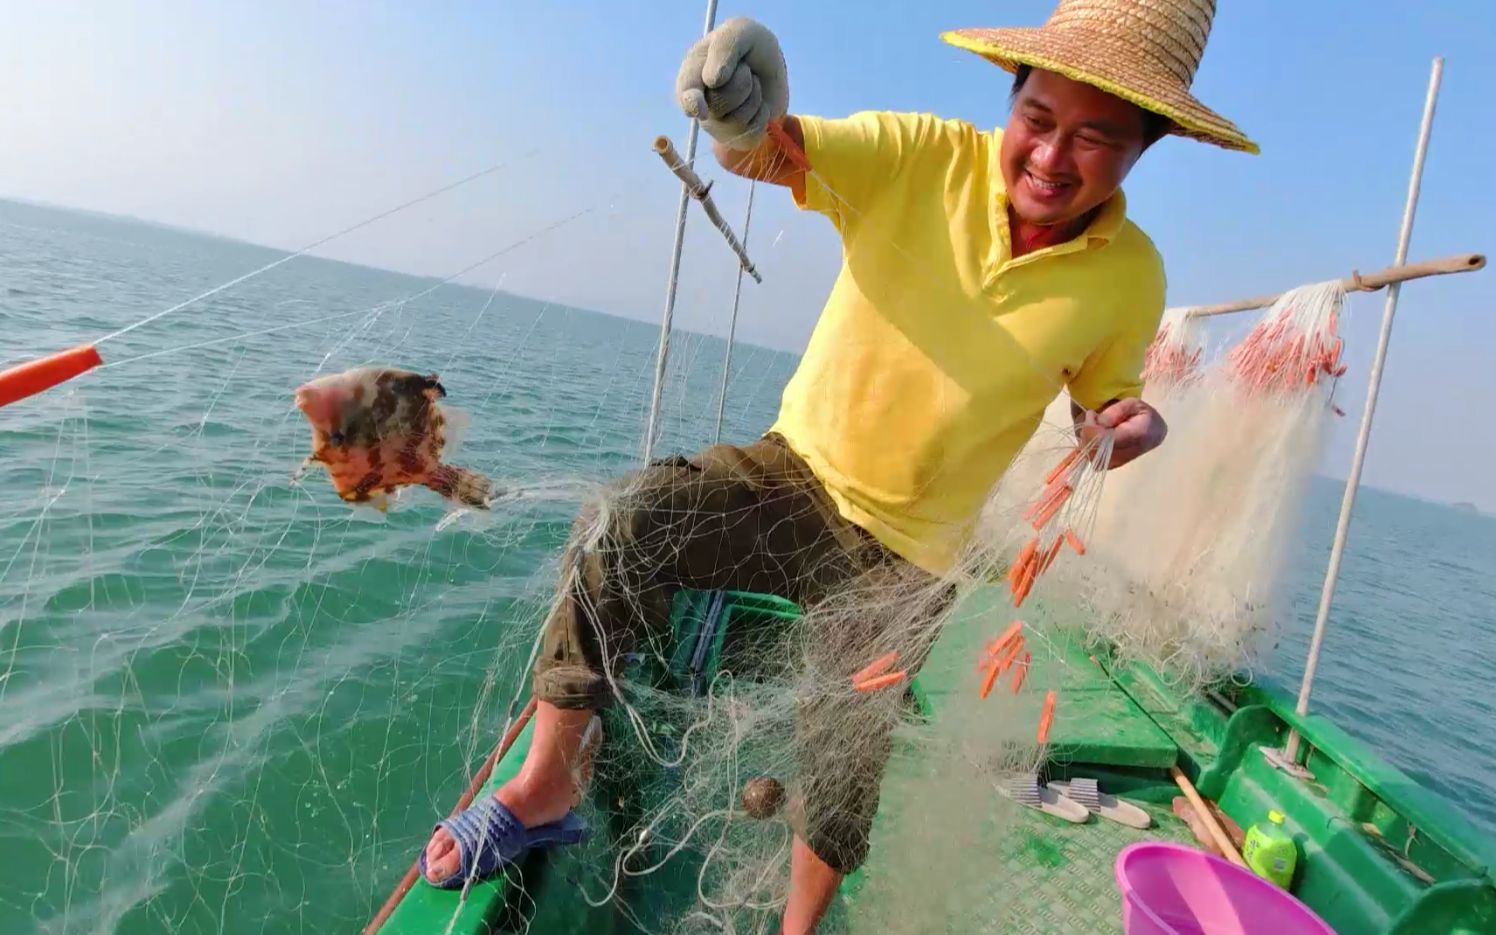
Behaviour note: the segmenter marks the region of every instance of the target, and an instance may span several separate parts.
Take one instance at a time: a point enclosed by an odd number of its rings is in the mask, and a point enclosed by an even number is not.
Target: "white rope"
[[[403,203],[317,240],[288,255],[124,327],[97,340],[96,345],[105,343],[260,275],[304,255],[312,250],[405,210],[491,174],[508,164],[501,162]]]
[[[173,347],[107,363],[97,369],[142,361],[164,355],[230,342],[238,341],[342,318],[365,314],[377,316],[390,308],[420,299],[466,274],[549,233],[554,231],[593,211],[596,207],[588,207],[549,225],[467,266],[427,288],[416,293],[371,307],[265,329],[222,337],[193,344]]]

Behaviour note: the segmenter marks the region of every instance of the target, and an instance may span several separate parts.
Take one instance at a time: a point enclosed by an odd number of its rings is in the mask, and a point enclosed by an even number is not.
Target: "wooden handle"
[[[532,697],[517,719],[510,726],[485,762],[476,773],[448,817],[455,815],[467,808],[490,775],[495,766],[511,748],[524,728],[533,716],[537,706],[536,698]],[[390,916],[419,876],[419,857],[406,872],[375,916],[363,930],[363,935],[373,935]]]
[[[739,259],[742,269],[756,281],[761,283],[762,279],[743,246],[727,222],[723,219],[710,194],[710,186],[702,180],[678,153],[669,138],[662,135],[656,137],[652,147],[654,152],[659,155],[669,169],[682,183],[691,197],[698,201],[709,218],[722,234],[728,245]]]
[[[708,187],[679,154],[668,137],[661,135],[656,138],[652,147],[669,169],[687,188],[693,197],[699,200],[707,197]]]
[[[1374,291],[1391,284],[1425,277],[1477,271],[1487,265],[1485,256],[1478,253],[1465,253],[1388,268],[1365,275],[1354,274],[1340,282],[1345,291]],[[1186,310],[1190,317],[1203,317],[1270,307],[1283,293],[1278,293],[1212,305],[1190,307]]]
[[[1239,867],[1247,868],[1246,863],[1190,781],[1177,766],[1170,766],[1170,773],[1176,783],[1204,822],[1218,848],[1226,858]]]

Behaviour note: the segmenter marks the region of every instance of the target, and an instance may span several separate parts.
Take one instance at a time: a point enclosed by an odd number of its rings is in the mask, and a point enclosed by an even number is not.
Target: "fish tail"
[[[424,484],[442,496],[468,506],[484,509],[490,508],[493,497],[493,484],[487,477],[473,470],[444,464],[438,466]]]

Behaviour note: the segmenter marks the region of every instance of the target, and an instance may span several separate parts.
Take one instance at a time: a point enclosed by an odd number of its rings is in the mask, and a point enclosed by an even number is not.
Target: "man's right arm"
[[[806,172],[788,156],[773,134],[766,133],[755,148],[745,150],[732,148],[721,142],[713,141],[713,152],[720,165],[729,172],[747,179],[791,187],[797,199],[803,201]],[[787,114],[779,123],[785,134],[803,154],[804,150],[804,135],[799,119]]]
[[[778,41],[766,26],[739,16],[717,27],[687,50],[676,79],[676,96],[685,114],[700,120],[702,128],[713,138],[715,158],[728,171],[743,177],[803,189],[804,173],[786,155],[767,128],[776,121],[802,150],[804,141],[800,122],[787,114],[788,98],[787,71]]]
[[[700,121],[701,128],[714,139],[713,152],[722,168],[738,176],[791,188],[798,205],[829,215],[841,230],[855,213],[866,211],[923,133],[920,121],[907,115],[863,112],[844,119],[797,118],[789,114],[787,71],[777,39],[762,25],[739,16],[719,27],[690,47],[677,74],[676,95],[684,112]],[[815,160],[807,171],[806,160]],[[850,205],[853,214],[842,211]]]

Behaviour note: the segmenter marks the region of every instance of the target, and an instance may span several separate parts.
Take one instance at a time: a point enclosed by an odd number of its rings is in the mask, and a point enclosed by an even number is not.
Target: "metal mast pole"
[[[1369,441],[1374,413],[1400,291],[1401,283],[1393,282],[1388,288],[1378,345],[1370,374],[1368,390],[1351,469],[1346,485],[1296,708],[1298,715],[1307,715],[1308,706],[1350,523]],[[1433,63],[1398,242],[1395,264],[1403,265],[1406,261],[1443,67],[1443,57],[1436,57]],[[1301,738],[1296,730],[1290,730],[1284,749],[1284,758],[1290,765],[1296,763]]]
[[[643,448],[643,461],[647,465],[651,459],[656,436],[676,297],[688,207],[691,197],[688,187],[682,182],[673,247],[668,277],[666,301],[661,323],[651,401]],[[684,162],[689,166],[694,162],[699,132],[699,122],[693,118],[690,122]],[[703,31],[704,36],[714,28],[718,0],[708,0]]]
[[[744,269],[740,266],[737,276],[726,349],[724,358],[714,440],[714,444],[720,443],[732,354],[735,338],[735,332],[744,273]],[[749,192],[742,235],[745,248],[748,241],[756,183],[750,183]]]

